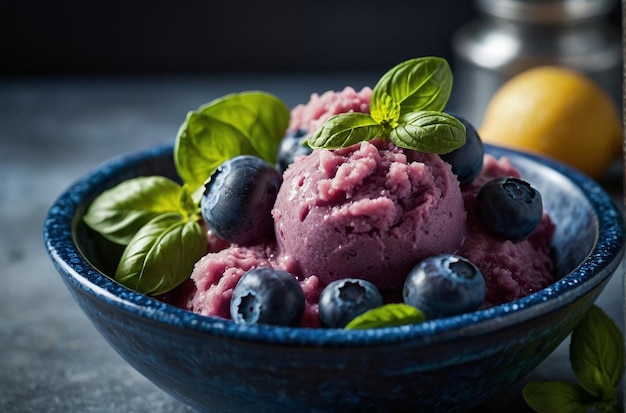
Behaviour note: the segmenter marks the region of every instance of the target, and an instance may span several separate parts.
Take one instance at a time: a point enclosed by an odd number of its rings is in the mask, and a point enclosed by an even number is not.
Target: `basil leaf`
[[[328,119],[308,140],[308,145],[313,148],[320,148],[333,149],[347,147],[357,143],[381,137],[383,130],[382,126],[378,123],[368,114],[356,112],[349,112],[336,115]]]
[[[397,65],[384,74],[373,89],[370,107],[371,113],[383,113],[385,104],[384,94],[389,95],[400,107],[400,116],[413,112],[427,110],[440,111],[445,108],[451,93],[453,76],[449,65],[445,59],[436,57],[422,57],[403,62]]]
[[[289,124],[290,118],[290,110],[280,99],[268,93],[257,91],[249,91],[240,93],[230,94],[210,102],[199,108],[197,112],[216,118],[237,128],[247,137],[259,156],[271,164],[275,162],[281,140]]]
[[[530,382],[523,388],[522,393],[526,403],[538,413],[585,413],[587,410],[587,406],[593,404],[594,400],[584,389],[577,385],[565,382]]]
[[[370,109],[371,115],[374,120],[380,124],[387,125],[392,128],[397,127],[397,122],[400,117],[400,105],[394,101],[392,97],[387,94],[383,92],[381,96],[380,95],[381,102],[374,107]]]
[[[136,232],[149,221],[158,215],[169,212],[180,213],[180,205],[181,187],[175,182],[162,176],[152,176],[150,177],[138,177],[123,182],[97,196],[89,207],[83,219],[86,224],[112,242],[123,245],[127,245]]]
[[[256,151],[251,145],[246,135],[237,128],[216,118],[195,112],[190,112],[179,130],[175,143],[174,154],[174,160],[178,174],[189,188],[193,192],[203,185],[221,163],[233,157],[244,154],[257,155]]]
[[[194,193],[188,186],[183,186],[183,190],[181,192],[179,201],[181,210],[186,212],[185,218],[191,218],[196,217],[201,218],[201,212],[199,204],[205,187],[201,186],[200,189],[199,194]]]
[[[613,397],[615,390],[624,372],[624,346],[621,332],[612,320],[598,307],[593,305],[572,332],[570,344],[570,361],[574,372],[580,381],[583,388],[596,397],[605,398]]]
[[[154,295],[162,294],[176,287],[189,277],[194,265],[202,256],[206,252],[207,240],[201,225],[195,221],[186,221],[176,214],[164,214],[156,217],[141,228],[133,238],[123,253],[115,275],[117,281],[137,292]]]
[[[417,151],[442,154],[450,152],[464,145],[465,143],[465,127],[458,119],[444,112],[428,111],[422,111],[409,114],[401,118],[398,126],[391,131],[389,138],[396,146]]]
[[[400,303],[394,303],[375,308],[364,313],[356,317],[345,326],[346,329],[364,329],[395,326],[420,323],[426,320],[421,311],[412,306]]]
[[[451,115],[439,112],[445,107],[450,95],[452,84],[452,74],[446,59],[431,57],[425,57],[403,62],[384,74],[374,88],[370,104],[370,115],[359,113],[348,113],[332,116],[309,139],[308,144],[313,148],[335,149],[380,137],[385,138],[389,137],[395,145],[407,149],[433,153],[447,153],[462,146],[465,142],[465,126]]]

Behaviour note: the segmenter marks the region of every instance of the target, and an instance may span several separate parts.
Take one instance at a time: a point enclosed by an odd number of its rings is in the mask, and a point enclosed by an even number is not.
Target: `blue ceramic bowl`
[[[132,291],[111,280],[104,274],[111,273],[117,252],[86,228],[81,218],[92,199],[106,189],[126,179],[141,175],[175,176],[170,145],[114,159],[72,185],[52,206],[45,224],[44,238],[50,257],[78,304],[105,338],[128,363],[171,395],[201,411],[220,412],[240,412],[405,411],[457,411],[477,406],[504,390],[532,370],[562,342],[596,299],[618,266],[624,251],[624,231],[622,217],[607,194],[593,181],[570,168],[533,156],[489,146],[486,151],[497,156],[505,155],[542,194],[544,205],[558,225],[554,240],[554,254],[559,280],[551,286],[526,297],[497,307],[416,325],[357,331],[246,326],[194,314]]]

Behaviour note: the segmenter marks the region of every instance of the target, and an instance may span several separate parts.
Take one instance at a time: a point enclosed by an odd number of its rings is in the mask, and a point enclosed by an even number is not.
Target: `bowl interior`
[[[564,277],[581,264],[591,253],[598,239],[599,233],[599,225],[595,210],[588,198],[588,194],[583,193],[581,187],[560,172],[543,164],[538,164],[535,159],[510,153],[506,155],[521,172],[523,179],[527,181],[541,193],[544,207],[556,224],[556,228],[552,244],[552,253],[557,279]]]
[[[558,281],[551,286],[518,300],[489,309],[410,326],[410,328],[397,328],[351,331],[327,329],[322,333],[315,329],[297,329],[298,342],[317,346],[370,345],[401,340],[422,340],[428,344],[437,331],[448,337],[466,334],[483,334],[493,329],[493,320],[500,328],[537,316],[538,312],[547,313],[571,303],[599,284],[614,271],[623,253],[624,233],[621,214],[608,196],[597,183],[568,167],[534,156],[485,144],[486,151],[496,157],[507,156],[521,172],[523,177],[541,192],[544,206],[558,226],[552,243]],[[223,321],[193,314],[131,291],[114,282],[103,274],[112,274],[122,251],[90,230],[82,221],[82,216],[92,200],[103,191],[129,178],[138,176],[161,175],[176,179],[176,174],[172,158],[172,146],[168,145],[129,155],[110,161],[72,187],[60,199],[71,204],[64,213],[71,214],[71,249],[84,263],[81,269],[64,275],[73,283],[95,291],[107,290],[108,296],[124,297],[114,304],[137,309],[136,302],[141,302],[143,314],[167,323],[241,339],[286,343],[291,342],[294,336],[293,328],[271,328],[260,326],[242,329]],[[54,250],[56,239],[48,239],[49,247]],[[70,261],[68,257],[61,255],[57,260]]]

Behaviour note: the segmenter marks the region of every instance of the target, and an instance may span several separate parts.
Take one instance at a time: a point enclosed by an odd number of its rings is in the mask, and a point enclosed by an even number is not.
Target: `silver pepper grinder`
[[[475,5],[480,13],[476,20],[460,28],[453,37],[453,54],[454,85],[452,99],[455,111],[463,115],[479,128],[487,104],[497,89],[507,80],[526,69],[542,65],[558,65],[574,68],[592,77],[621,105],[622,95],[622,75],[621,34],[619,29],[610,24],[606,16],[620,3],[616,0],[475,0]]]

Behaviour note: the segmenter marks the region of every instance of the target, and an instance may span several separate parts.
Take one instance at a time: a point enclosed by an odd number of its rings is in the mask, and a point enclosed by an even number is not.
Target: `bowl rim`
[[[485,144],[485,151],[497,157],[508,156],[514,166],[516,156],[541,164],[561,174],[582,192],[597,215],[598,236],[591,252],[574,270],[548,287],[516,300],[486,309],[418,324],[362,330],[322,329],[257,325],[238,325],[229,320],[199,315],[126,288],[100,272],[84,258],[75,242],[75,230],[86,200],[100,192],[96,190],[122,170],[140,164],[148,158],[156,158],[173,152],[173,144],[165,144],[118,156],[105,162],[71,184],[53,203],[44,222],[44,242],[49,256],[58,271],[70,285],[113,307],[168,326],[231,339],[279,345],[293,345],[319,347],[370,347],[408,341],[425,345],[471,336],[483,335],[495,328],[505,328],[556,310],[596,287],[616,270],[624,254],[624,228],[623,217],[611,198],[597,182],[578,171],[559,162],[526,152]]]

